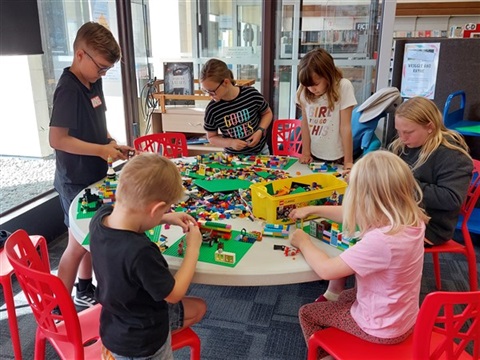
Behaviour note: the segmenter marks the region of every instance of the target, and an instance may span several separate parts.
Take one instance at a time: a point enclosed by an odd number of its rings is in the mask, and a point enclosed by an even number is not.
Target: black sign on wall
[[[38,11],[37,0],[0,0],[0,56],[7,55],[24,55],[43,54],[39,21],[39,15]]]

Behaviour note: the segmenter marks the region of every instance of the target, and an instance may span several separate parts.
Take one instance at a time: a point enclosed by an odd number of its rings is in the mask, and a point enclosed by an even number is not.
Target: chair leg
[[[35,339],[34,360],[45,360],[46,344],[46,339],[40,329],[37,327],[36,335]]]
[[[434,267],[435,281],[437,290],[441,290],[441,282],[440,269],[439,254],[437,253],[432,253],[433,263]]]
[[[21,346],[18,328],[18,326],[12,289],[11,276],[6,276],[1,278],[1,282],[3,289],[6,308],[10,331],[13,350],[14,356],[16,360],[22,360]]]
[[[466,254],[468,264],[469,278],[470,291],[477,291],[478,289],[478,277],[476,259],[474,254]]]
[[[201,342],[198,336],[191,328],[187,327],[182,330],[172,334],[172,346],[173,352],[181,348],[188,346],[190,349],[190,360],[200,360],[201,350]]]
[[[312,335],[309,340],[308,342],[307,353],[307,360],[317,360],[318,350],[318,345],[314,337],[314,335]]]
[[[197,335],[196,340],[192,340],[192,342],[190,346],[190,353],[191,351],[190,359],[193,360],[200,360],[201,358],[201,345],[200,340]]]

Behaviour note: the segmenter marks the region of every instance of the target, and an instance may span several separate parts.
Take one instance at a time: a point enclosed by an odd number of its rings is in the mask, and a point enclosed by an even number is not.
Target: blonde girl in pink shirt
[[[419,309],[419,297],[423,264],[424,248],[423,241],[426,223],[428,218],[420,207],[421,191],[406,163],[396,155],[386,151],[377,151],[366,155],[355,164],[350,175],[350,181],[342,206],[332,207],[331,220],[343,222],[344,235],[351,236],[359,228],[361,235],[361,241],[338,256],[331,258],[315,245],[308,234],[298,229],[292,234],[291,244],[300,249],[307,262],[322,279],[331,280],[355,275],[356,287],[342,292],[337,301],[316,302],[302,306],[299,312],[300,323],[306,341],[317,331],[332,326],[374,343],[391,344],[401,342],[412,332]],[[321,349],[318,354],[320,358],[329,355]],[[309,213],[315,213],[315,209],[310,208]]]

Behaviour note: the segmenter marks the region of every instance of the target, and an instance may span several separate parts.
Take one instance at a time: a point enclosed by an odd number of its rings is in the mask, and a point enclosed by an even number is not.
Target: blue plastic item
[[[466,95],[464,91],[460,90],[452,93],[448,96],[444,107],[443,114],[444,124],[446,128],[456,131],[463,135],[472,136],[480,136],[480,121],[475,121],[465,120],[464,118],[466,99]],[[460,104],[458,109],[451,111],[452,102],[456,97],[460,97]]]

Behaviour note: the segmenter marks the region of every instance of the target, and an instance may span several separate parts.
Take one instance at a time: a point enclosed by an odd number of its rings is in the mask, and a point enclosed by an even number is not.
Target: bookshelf
[[[204,94],[200,88],[200,83],[198,79],[194,79],[194,93],[191,95],[173,94],[169,94],[165,93],[164,88],[165,82],[162,78],[162,80],[157,80],[153,83],[156,90],[152,95],[155,99],[159,101],[159,108],[161,113],[167,113],[167,109],[169,108],[166,103],[166,100],[177,100],[210,101],[211,97],[208,95]],[[238,86],[250,86],[255,84],[255,79],[240,79],[235,81]],[[175,108],[179,108],[179,105],[173,105]],[[185,105],[181,105],[181,107],[185,107]]]

